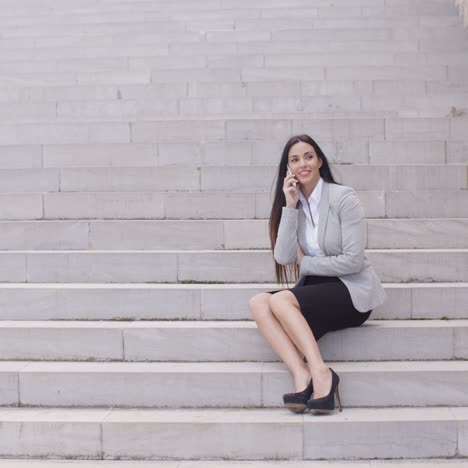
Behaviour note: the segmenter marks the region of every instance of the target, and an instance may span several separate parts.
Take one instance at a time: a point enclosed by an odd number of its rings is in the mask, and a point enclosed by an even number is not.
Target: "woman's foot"
[[[332,412],[335,408],[335,396],[337,399],[340,411],[342,411],[342,407],[338,389],[339,382],[340,380],[338,375],[330,367],[330,371],[332,379],[330,390],[327,395],[317,398],[310,399],[307,404],[308,409],[311,413],[316,414],[326,414]]]
[[[308,403],[313,393],[313,387],[312,380],[310,380],[308,385],[303,391],[294,393],[284,394],[283,397],[283,401],[287,409],[295,413],[303,413],[307,408]]]
[[[329,394],[332,384],[332,375],[331,371],[328,367],[325,367],[312,371],[312,376],[314,391],[314,399],[323,397]]]

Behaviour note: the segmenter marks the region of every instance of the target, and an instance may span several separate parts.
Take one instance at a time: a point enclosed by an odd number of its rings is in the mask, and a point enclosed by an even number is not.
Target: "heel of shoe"
[[[338,386],[337,384],[335,395],[338,402],[339,410],[341,413],[342,411],[342,407],[341,400],[339,394]]]
[[[307,406],[310,413],[317,414],[324,414],[332,412],[335,408],[335,397],[336,397],[341,413],[342,409],[341,400],[339,394],[338,388],[339,384],[339,376],[330,368],[332,375],[332,385],[329,394],[323,397],[317,399],[313,399],[309,400]]]

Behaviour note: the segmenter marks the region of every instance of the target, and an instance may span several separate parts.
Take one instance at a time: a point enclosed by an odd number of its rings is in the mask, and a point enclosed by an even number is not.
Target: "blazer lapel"
[[[319,205],[319,215],[318,238],[318,243],[320,248],[326,253],[323,245],[324,241],[325,232],[328,218],[329,210],[329,183],[324,181],[322,189],[321,199]]]

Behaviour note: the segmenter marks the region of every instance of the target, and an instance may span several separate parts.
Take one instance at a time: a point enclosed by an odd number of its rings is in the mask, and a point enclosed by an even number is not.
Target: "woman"
[[[279,167],[275,198],[270,217],[270,238],[275,261],[277,282],[285,283],[290,273],[301,276],[293,288],[261,293],[249,299],[249,307],[260,331],[291,372],[294,379],[296,392],[284,395],[283,400],[288,410],[302,414],[307,408],[314,413],[327,413],[335,408],[335,392],[341,409],[338,390],[339,377],[332,369],[326,366],[321,356],[317,341],[329,331],[358,326],[367,320],[373,308],[383,303],[387,296],[365,253],[365,218],[358,197],[353,189],[339,184],[333,178],[327,159],[315,141],[309,135],[298,135],[289,139],[284,148]]]

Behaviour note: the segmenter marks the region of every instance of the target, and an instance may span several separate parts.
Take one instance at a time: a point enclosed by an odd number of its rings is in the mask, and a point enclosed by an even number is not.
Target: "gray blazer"
[[[305,239],[306,227],[306,218],[299,200],[296,209],[283,207],[274,253],[274,258],[279,264],[288,265],[296,261],[298,244],[304,253],[300,268],[300,277],[295,287],[303,285],[306,275],[338,276],[348,289],[354,306],[359,312],[366,312],[383,303],[387,297],[379,279],[365,254],[366,232],[366,227],[363,209],[356,193],[351,187],[324,182],[319,207],[318,244],[326,256],[309,256],[307,250]]]

